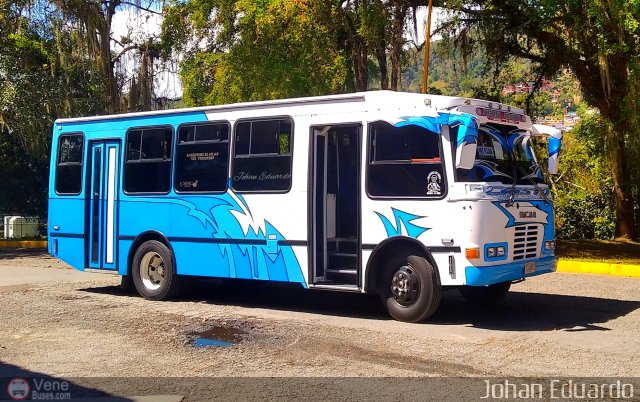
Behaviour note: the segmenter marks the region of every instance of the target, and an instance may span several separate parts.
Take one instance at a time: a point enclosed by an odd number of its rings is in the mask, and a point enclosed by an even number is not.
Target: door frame
[[[118,270],[118,247],[119,197],[121,165],[121,139],[101,139],[99,140],[89,140],[88,145],[89,154],[86,172],[87,189],[85,204],[85,222],[86,232],[85,242],[86,266],[92,269]],[[95,176],[96,172],[95,159],[98,151],[100,155],[99,178]],[[99,190],[97,196],[95,190],[97,185]],[[97,206],[98,212],[94,212]]]
[[[362,195],[363,171],[362,166],[364,137],[363,139],[364,125],[362,121],[354,122],[330,123],[320,123],[310,125],[308,189],[308,227],[309,245],[308,249],[309,263],[309,284],[314,285],[326,277],[326,272],[328,261],[327,247],[326,200],[327,188],[328,150],[329,134],[331,128],[348,127],[353,127],[357,129],[357,139],[358,143],[357,150],[357,166],[358,172],[357,176],[358,196],[357,236],[358,240],[357,247],[357,288],[362,289],[362,277],[363,273],[362,262]],[[323,230],[324,238],[322,242],[324,251],[323,270],[324,275],[320,276],[316,275],[316,249],[318,241],[315,228],[316,214],[316,160],[317,156],[316,147],[316,138],[319,134],[325,136],[324,168],[324,189]],[[335,286],[340,287],[345,286],[337,283]]]

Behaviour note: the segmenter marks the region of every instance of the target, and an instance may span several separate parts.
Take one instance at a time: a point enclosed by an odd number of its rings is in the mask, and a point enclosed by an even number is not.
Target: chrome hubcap
[[[419,281],[414,270],[411,266],[405,265],[398,269],[393,276],[391,283],[391,289],[394,300],[399,304],[406,307],[412,305],[416,301],[419,294]]]
[[[166,271],[162,257],[158,253],[151,251],[144,255],[141,262],[140,272],[142,281],[145,287],[151,290],[156,290],[161,287],[165,280]]]

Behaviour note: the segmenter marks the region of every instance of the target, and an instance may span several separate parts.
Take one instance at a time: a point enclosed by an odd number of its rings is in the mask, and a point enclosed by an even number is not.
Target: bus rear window
[[[370,196],[379,197],[401,198],[406,197],[431,197],[438,198],[443,196],[445,191],[443,166],[441,158],[440,135],[416,125],[409,125],[401,127],[396,127],[384,121],[369,123],[369,156],[366,185],[367,192]]]
[[[229,147],[229,125],[225,123],[201,123],[181,126],[178,133],[178,140],[176,149],[175,188],[177,192],[223,192],[227,191],[228,175]]]
[[[57,161],[55,175],[55,190],[57,194],[75,195],[80,194],[82,187],[82,168],[83,158],[84,138],[83,134],[79,134],[61,135],[58,141]]]
[[[171,160],[172,128],[169,126],[140,129],[133,129],[128,132],[126,138],[126,160],[124,166],[124,191],[128,193],[164,193],[169,192],[171,180]]]

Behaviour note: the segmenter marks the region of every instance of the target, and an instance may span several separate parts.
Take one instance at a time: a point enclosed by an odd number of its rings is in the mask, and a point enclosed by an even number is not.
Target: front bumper
[[[520,261],[506,264],[477,267],[475,266],[469,266],[465,267],[466,285],[471,286],[485,286],[503,282],[512,281],[547,273],[556,272],[558,257],[554,256],[540,258],[533,260],[536,264],[536,268],[535,272],[525,275],[524,270],[525,263],[531,261]]]

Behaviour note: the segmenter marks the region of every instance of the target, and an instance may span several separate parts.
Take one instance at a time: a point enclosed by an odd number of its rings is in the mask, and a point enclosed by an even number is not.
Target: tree
[[[130,110],[150,110],[153,90],[153,72],[154,62],[159,56],[157,41],[152,36],[136,41],[131,32],[124,37],[117,38],[113,36],[113,21],[117,13],[129,10],[154,14],[161,14],[153,9],[159,2],[155,0],[38,0],[50,5],[61,12],[67,24],[71,25],[78,36],[84,40],[82,46],[85,50],[87,57],[101,74],[105,82],[104,86],[106,101],[103,112],[114,113]],[[138,72],[127,77],[124,58],[133,53],[138,60]],[[137,93],[139,97],[128,97],[138,100],[139,104],[128,104],[124,92],[129,89]],[[114,51],[114,44],[119,45],[119,51]],[[126,73],[118,75],[118,71]]]
[[[77,51],[74,33],[61,19],[59,14],[48,13],[46,25],[33,18],[28,18],[21,7],[30,5],[14,3],[0,3],[0,181],[2,188],[0,195],[0,211],[40,215],[45,215],[46,207],[50,144],[50,138],[54,119],[61,115],[78,114],[94,114],[101,109],[103,88],[100,75],[93,73],[83,53]]]
[[[586,0],[582,1],[566,0],[479,0],[463,1],[453,0],[442,3],[447,7],[462,12],[449,21],[449,28],[456,31],[474,29],[481,35],[483,44],[488,51],[496,55],[508,54],[533,61],[541,77],[552,75],[561,68],[567,66],[574,72],[580,83],[586,102],[597,108],[607,125],[605,141],[612,177],[616,208],[615,236],[619,238],[636,239],[636,230],[634,218],[633,184],[638,182],[637,174],[632,175],[629,168],[629,157],[636,156],[634,148],[627,146],[639,136],[640,57],[640,2],[636,0]]]
[[[257,2],[246,0],[218,0],[200,1],[192,0],[187,2],[178,1],[165,8],[166,16],[162,29],[163,47],[166,57],[180,53],[182,57],[180,75],[183,83],[185,104],[192,105],[282,98],[309,95],[317,95],[340,91],[344,83],[346,75],[345,58],[342,51],[336,46],[334,32],[335,10],[327,3],[308,0],[273,0]]]

